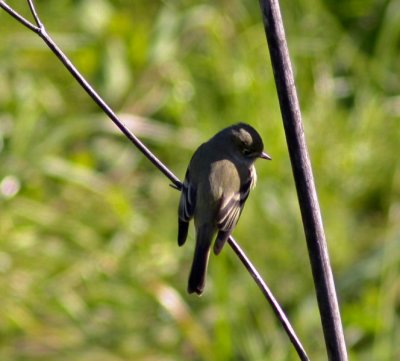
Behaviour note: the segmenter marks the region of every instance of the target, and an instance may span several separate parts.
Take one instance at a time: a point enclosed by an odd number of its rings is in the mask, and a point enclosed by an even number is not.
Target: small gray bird
[[[214,253],[218,255],[238,222],[240,215],[250,191],[255,185],[257,178],[254,163],[257,158],[272,159],[269,155],[263,152],[263,142],[257,131],[249,125],[244,123],[239,123],[226,128],[219,132],[207,142],[202,144],[196,151],[191,160],[186,173],[181,194],[178,212],[179,220],[178,241],[179,247],[185,243],[188,233],[189,221],[194,218],[196,233],[196,243],[193,262],[188,283],[188,292],[201,295],[204,289],[206,273],[212,241],[217,233],[214,245]]]

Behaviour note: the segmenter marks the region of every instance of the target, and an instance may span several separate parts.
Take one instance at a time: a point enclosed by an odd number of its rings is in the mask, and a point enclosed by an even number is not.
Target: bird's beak
[[[267,153],[264,152],[263,151],[259,157],[263,159],[269,160],[273,160],[272,159]]]

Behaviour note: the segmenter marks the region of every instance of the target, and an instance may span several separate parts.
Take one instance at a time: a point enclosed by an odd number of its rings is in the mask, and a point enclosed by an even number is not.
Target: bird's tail
[[[188,293],[196,293],[200,296],[202,294],[205,286],[207,268],[211,245],[214,235],[215,231],[209,227],[205,226],[198,228],[196,239],[196,245],[194,253],[194,257],[190,274],[188,284]]]

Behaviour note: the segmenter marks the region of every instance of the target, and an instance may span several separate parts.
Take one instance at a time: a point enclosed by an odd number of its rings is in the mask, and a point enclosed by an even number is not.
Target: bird
[[[215,236],[213,250],[215,255],[219,254],[236,226],[251,189],[255,186],[257,178],[254,162],[259,158],[269,160],[273,159],[264,150],[264,146],[261,136],[251,125],[244,123],[237,123],[221,130],[206,142],[200,145],[193,155],[188,166],[182,186],[178,210],[178,245],[182,246],[186,241],[190,222],[193,218],[196,234],[194,256],[188,282],[187,290],[189,294],[194,293],[201,295],[204,291],[209,257],[212,244]]]

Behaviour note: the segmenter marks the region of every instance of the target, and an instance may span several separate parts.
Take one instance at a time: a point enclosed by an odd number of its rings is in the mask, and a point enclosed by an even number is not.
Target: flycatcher
[[[216,237],[213,250],[216,255],[220,253],[225,243],[231,234],[238,221],[246,200],[251,189],[255,186],[257,178],[254,163],[257,158],[271,160],[270,156],[263,151],[263,142],[258,132],[248,124],[240,123],[223,129],[196,150],[189,164],[185,177],[181,194],[178,212],[179,221],[178,238],[178,243],[180,247],[185,243],[188,232],[189,222],[193,217],[196,231],[196,242],[193,261],[188,283],[188,292],[201,295],[204,289],[207,268],[211,245],[216,234]]]

